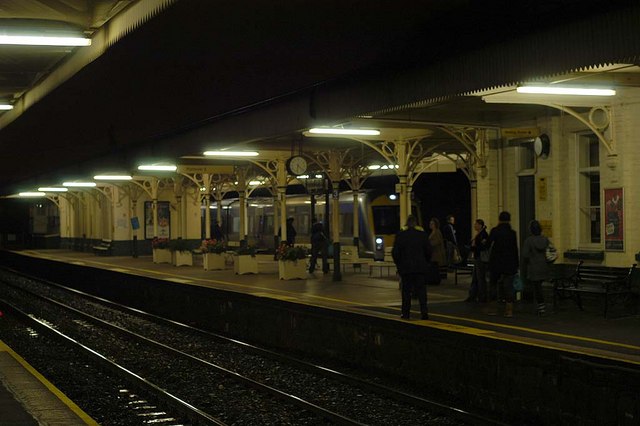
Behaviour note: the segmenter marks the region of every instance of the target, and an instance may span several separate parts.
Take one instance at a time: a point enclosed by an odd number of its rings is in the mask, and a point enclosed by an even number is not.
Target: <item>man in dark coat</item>
[[[510,221],[511,216],[509,212],[504,211],[499,214],[499,224],[490,231],[488,243],[491,248],[489,265],[490,273],[490,286],[489,297],[490,305],[487,310],[487,314],[492,315],[497,315],[497,303],[498,297],[502,294],[506,302],[504,316],[507,317],[512,317],[513,313],[513,300],[514,296],[513,281],[519,269],[519,259],[516,232],[511,228]]]
[[[324,226],[322,222],[317,222],[312,226],[311,245],[311,256],[309,270],[308,269],[309,274],[313,276],[316,267],[317,259],[322,253],[326,248],[327,243],[328,239],[326,237],[324,233]]]
[[[422,319],[428,319],[426,289],[425,285],[426,275],[431,262],[431,246],[427,235],[424,231],[416,229],[417,221],[415,217],[411,215],[407,218],[407,230],[402,230],[397,234],[392,251],[392,256],[402,280],[402,319],[409,319],[411,307],[411,297],[412,289],[417,295],[419,300]]]

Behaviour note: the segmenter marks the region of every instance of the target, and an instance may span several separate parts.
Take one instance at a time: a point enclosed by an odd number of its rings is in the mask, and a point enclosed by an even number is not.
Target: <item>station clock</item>
[[[295,175],[296,176],[304,174],[307,170],[307,162],[305,158],[301,156],[293,156],[287,160],[286,165],[287,169],[291,175]]]
[[[534,139],[534,151],[537,156],[543,159],[547,159],[550,151],[550,139],[546,134],[542,134]]]

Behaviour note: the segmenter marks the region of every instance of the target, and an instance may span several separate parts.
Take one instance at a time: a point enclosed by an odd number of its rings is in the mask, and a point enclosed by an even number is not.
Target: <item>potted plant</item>
[[[284,243],[279,246],[279,247],[276,253],[276,257],[279,263],[279,278],[287,280],[296,279],[306,279],[306,263],[307,251],[304,247],[298,246],[291,246]]]
[[[256,274],[258,273],[258,264],[257,259],[255,255],[255,247],[251,246],[245,246],[237,249],[235,253],[234,260],[234,272],[237,274],[247,274],[251,273]]]
[[[224,242],[214,239],[206,239],[202,241],[200,248],[203,254],[203,266],[205,270],[221,270],[225,269],[225,260],[224,253],[226,249]]]
[[[171,240],[169,244],[169,248],[172,253],[172,259],[174,266],[180,266],[184,265],[191,266],[193,265],[193,259],[191,250],[189,242],[180,238],[175,240]]]
[[[172,259],[171,251],[169,249],[169,239],[161,237],[153,237],[151,244],[152,245],[153,261],[155,263],[171,263]]]

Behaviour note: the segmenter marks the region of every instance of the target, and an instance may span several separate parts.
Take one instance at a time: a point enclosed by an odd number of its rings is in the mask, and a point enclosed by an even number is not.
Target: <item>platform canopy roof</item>
[[[89,175],[98,167],[128,167],[148,159],[174,159],[200,155],[204,149],[247,147],[258,149],[326,149],[328,142],[344,148],[350,141],[322,141],[301,136],[311,126],[332,125],[376,127],[391,138],[435,124],[500,127],[529,120],[536,115],[557,113],[542,106],[483,102],[482,95],[513,91],[517,85],[530,80],[639,87],[640,39],[640,5],[635,1],[566,0],[478,1],[469,0],[395,1],[347,0],[267,2],[243,0],[220,2],[209,0],[7,0],[0,2],[0,36],[6,28],[29,24],[44,30],[65,29],[77,31],[92,39],[91,47],[0,46],[0,103],[11,103],[15,109],[0,113],[0,195],[54,183],[72,175]],[[431,137],[447,151],[455,150],[457,145],[436,129]]]

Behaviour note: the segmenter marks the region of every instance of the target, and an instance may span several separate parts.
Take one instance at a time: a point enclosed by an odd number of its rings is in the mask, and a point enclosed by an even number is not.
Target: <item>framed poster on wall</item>
[[[605,224],[604,229],[605,251],[624,251],[624,197],[623,188],[609,188],[604,190]]]
[[[157,215],[158,237],[165,238],[170,238],[170,202],[157,202]],[[145,225],[145,239],[152,239],[154,236],[153,221],[152,217],[153,211],[151,200],[144,203]]]

